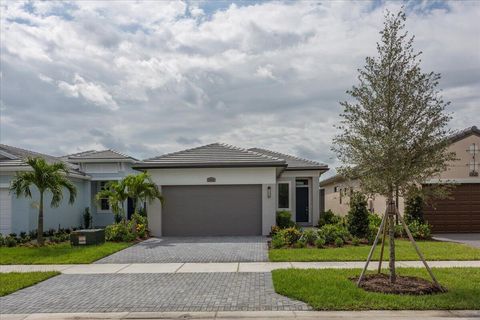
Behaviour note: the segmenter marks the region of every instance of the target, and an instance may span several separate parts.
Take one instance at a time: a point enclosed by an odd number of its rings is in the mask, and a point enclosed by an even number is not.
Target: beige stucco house
[[[425,217],[432,226],[435,232],[480,232],[480,130],[475,125],[451,136],[449,150],[456,153],[457,160],[449,164],[449,168],[438,176],[426,181],[424,187],[434,183],[445,182],[454,183],[455,187],[450,199],[438,200],[433,205],[425,208]],[[349,194],[351,189],[358,189],[359,181],[345,181],[341,176],[337,175],[320,182],[320,190],[322,206],[326,210],[330,210],[342,216],[347,214],[349,209]],[[372,212],[385,213],[386,199],[382,196],[376,196],[368,199],[368,207]],[[398,197],[398,206],[401,213],[404,209],[404,198]]]

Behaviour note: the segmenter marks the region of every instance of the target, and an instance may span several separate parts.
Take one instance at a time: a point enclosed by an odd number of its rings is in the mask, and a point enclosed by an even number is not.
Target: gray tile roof
[[[302,158],[290,155],[272,151],[260,148],[252,148],[248,150],[256,152],[286,160],[287,166],[286,170],[309,170],[307,169],[316,170],[328,170],[328,165],[315,161],[309,160]]]
[[[78,174],[85,175],[86,174],[79,170],[77,165],[67,162],[62,159],[61,158],[20,148],[7,145],[3,144],[0,144],[0,167],[28,167],[28,164],[25,162],[28,157],[34,158],[38,157],[43,158],[46,162],[50,164],[55,163],[62,162],[66,164],[70,172]]]
[[[286,166],[285,160],[276,157],[221,143],[214,143],[208,145],[167,154],[160,156],[143,160],[143,161],[134,167],[139,168],[170,168],[193,167],[248,167],[271,166],[278,166],[282,167]]]
[[[127,155],[126,155],[114,150],[109,149],[100,151],[94,150],[90,150],[68,155],[61,157],[69,161],[75,162],[75,160],[106,160],[104,159],[113,160],[111,159],[118,160],[128,160],[137,161],[139,160]]]

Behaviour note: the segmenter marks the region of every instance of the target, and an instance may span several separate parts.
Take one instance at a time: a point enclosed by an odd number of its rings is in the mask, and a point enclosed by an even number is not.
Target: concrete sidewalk
[[[363,268],[365,262],[242,262],[238,263],[143,263],[121,264],[88,264],[66,265],[0,265],[0,273],[15,272],[56,271],[66,274],[117,274],[154,273],[210,273],[265,272],[269,272],[276,269],[294,268],[303,269],[346,269]],[[447,267],[476,267],[480,268],[480,261],[429,261],[429,265],[434,268]],[[411,267],[416,268],[423,267],[423,264],[419,261],[397,261],[397,267]],[[369,264],[369,269],[376,269],[379,263],[375,261]],[[382,265],[387,268],[387,262]]]
[[[297,319],[352,319],[369,320],[374,319],[378,320],[385,319],[421,319],[436,320],[440,319],[444,320],[451,319],[478,319],[480,316],[480,311],[469,311],[465,310],[451,311],[444,310],[420,311],[387,311],[380,310],[376,311],[263,311],[195,312],[129,312],[107,313],[63,313],[59,314],[51,313],[23,315],[21,314],[10,315],[6,314],[1,316],[1,320],[29,320],[64,319],[68,320],[79,319],[187,319],[214,319],[218,320],[235,319],[280,319],[284,320]]]

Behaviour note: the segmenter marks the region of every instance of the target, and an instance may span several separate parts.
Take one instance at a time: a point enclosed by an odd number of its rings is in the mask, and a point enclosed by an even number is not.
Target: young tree
[[[350,208],[347,217],[348,225],[348,229],[351,234],[356,237],[360,238],[364,238],[367,236],[369,229],[369,212],[367,208],[367,200],[365,196],[360,192],[356,191],[351,194],[350,199]]]
[[[134,208],[136,213],[138,213],[139,206],[141,206],[144,202],[148,201],[152,201],[156,199],[160,200],[161,203],[163,203],[164,199],[159,190],[157,185],[153,181],[148,173],[143,172],[137,175],[130,175],[124,178],[123,183],[126,185],[128,194],[133,200]]]
[[[447,127],[450,117],[444,110],[448,103],[443,100],[437,87],[440,75],[432,72],[424,74],[420,67],[420,52],[415,52],[413,48],[414,37],[409,37],[405,29],[406,14],[402,11],[396,14],[386,12],[384,26],[381,32],[381,40],[377,45],[378,57],[366,57],[366,66],[359,70],[358,84],[346,92],[354,99],[340,103],[344,108],[339,134],[334,138],[333,149],[344,165],[338,169],[340,173],[348,178],[356,177],[360,179],[362,190],[367,194],[381,194],[388,199],[387,213],[390,243],[390,279],[392,283],[396,281],[395,264],[394,219],[395,213],[395,189],[403,197],[411,187],[419,185],[427,179],[436,176],[447,168],[447,163],[456,157],[447,151],[449,131]]]
[[[42,158],[28,158],[26,162],[34,171],[18,172],[12,181],[9,189],[18,197],[23,196],[32,198],[31,186],[34,185],[39,190],[39,207],[37,231],[37,241],[40,246],[44,244],[43,232],[44,218],[44,195],[46,191],[52,192],[51,207],[58,207],[63,197],[63,188],[66,188],[69,193],[69,203],[73,205],[76,195],[76,187],[67,179],[68,169],[65,163],[61,162],[49,164]]]
[[[103,199],[107,199],[109,205],[116,217],[118,216],[123,217],[118,219],[126,218],[125,217],[124,203],[128,198],[128,194],[124,180],[119,181],[111,181],[105,184],[105,188],[97,193],[96,196],[97,201],[99,202]]]

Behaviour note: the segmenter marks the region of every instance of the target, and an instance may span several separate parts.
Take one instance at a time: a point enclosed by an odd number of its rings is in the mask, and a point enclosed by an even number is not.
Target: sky
[[[407,30],[415,36],[414,48],[422,53],[422,70],[441,72],[440,86],[445,100],[452,102],[447,111],[452,114],[451,129],[455,130],[474,125],[480,126],[480,2],[472,1],[385,2],[381,1],[170,1],[57,1],[31,2],[1,0],[0,142],[57,156],[86,150],[111,148],[141,159],[214,142],[221,142],[241,147],[261,147],[327,163],[333,168],[338,164],[330,148],[342,108],[339,102],[349,98],[344,92],[357,83],[357,69],[363,67],[366,56],[374,56],[386,8],[395,12],[403,4],[407,11]]]

